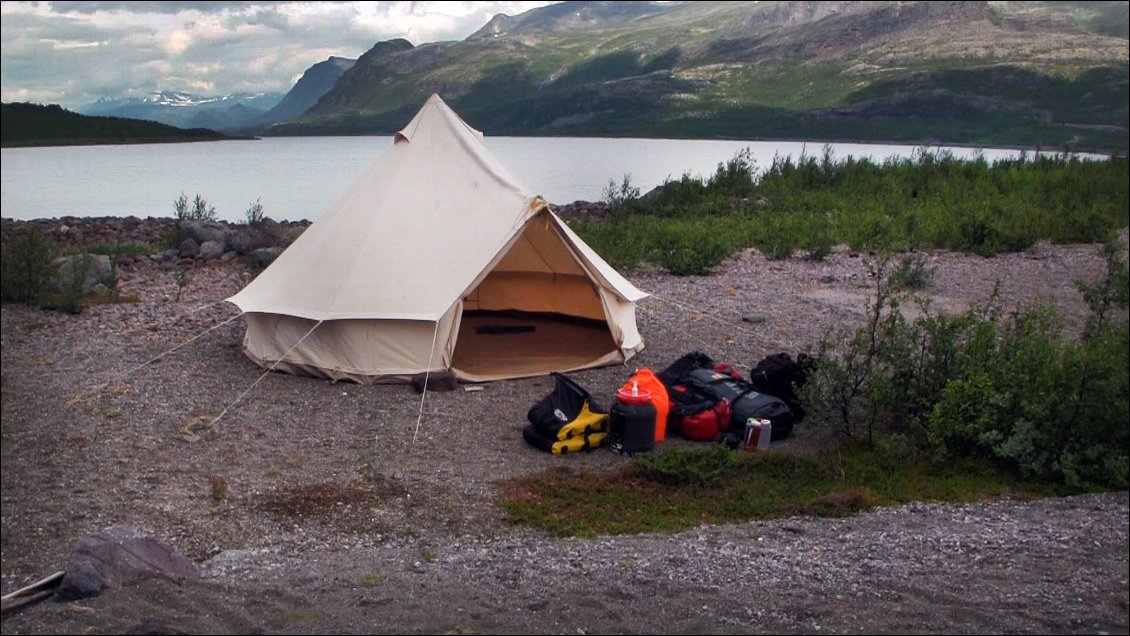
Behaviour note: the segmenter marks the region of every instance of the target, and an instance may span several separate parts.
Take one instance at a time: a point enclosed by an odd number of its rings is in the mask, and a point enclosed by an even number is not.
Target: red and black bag
[[[669,429],[674,431],[686,439],[697,441],[715,441],[723,435],[729,426],[731,418],[729,402],[725,400],[717,401],[702,398],[702,396],[691,392],[685,385],[675,385],[669,394],[671,405],[668,421]]]

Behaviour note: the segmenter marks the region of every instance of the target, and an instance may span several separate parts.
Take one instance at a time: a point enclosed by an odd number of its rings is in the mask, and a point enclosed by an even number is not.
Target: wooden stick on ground
[[[8,594],[0,598],[0,612],[4,612],[39,600],[53,593],[60,583],[66,571],[58,571],[42,579]]]

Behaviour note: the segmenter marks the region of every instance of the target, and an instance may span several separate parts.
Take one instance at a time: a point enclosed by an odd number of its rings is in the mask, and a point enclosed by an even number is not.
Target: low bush
[[[734,477],[739,467],[738,455],[722,444],[711,444],[701,448],[683,449],[673,449],[667,452],[643,454],[633,459],[633,464],[640,475],[649,480],[668,485],[685,485],[707,487],[716,487],[722,485],[726,479]]]
[[[190,208],[187,197],[183,192],[174,202],[174,212],[176,220],[209,221],[215,221],[218,217],[215,207],[208,204],[206,200],[199,194],[196,194]]]
[[[258,198],[256,201],[250,204],[249,207],[245,213],[245,221],[248,226],[257,226],[262,224],[268,220],[268,218],[265,214],[264,209]]]
[[[1112,241],[1106,247],[1107,271],[1101,282],[1080,285],[1092,311],[1080,339],[1065,333],[1063,319],[1053,307],[1036,304],[1004,317],[991,300],[958,316],[929,316],[909,323],[898,309],[909,297],[896,289],[893,273],[906,270],[883,258],[875,267],[876,293],[867,324],[858,330],[830,332],[820,347],[820,365],[802,392],[805,408],[815,419],[830,423],[846,437],[865,435],[871,446],[881,437],[896,435],[917,443],[949,461],[974,457],[991,459],[1027,478],[1061,483],[1072,488],[1126,488],[1130,481],[1130,399],[1128,395],[1130,344],[1124,311],[1127,306],[1127,266],[1121,255],[1125,248]]]
[[[867,159],[835,159],[827,147],[821,156],[776,159],[761,172],[745,150],[704,179],[684,174],[679,180],[668,180],[657,193],[642,200],[627,175],[620,185],[610,182],[604,197],[613,210],[612,221],[579,226],[578,230],[608,261],[627,267],[651,260],[675,273],[702,273],[737,249],[756,247],[775,260],[801,255],[819,260],[839,243],[860,251],[947,249],[986,256],[1027,249],[1041,239],[1056,242],[1094,242],[1130,222],[1130,173],[1126,157],[1112,157],[1104,161],[1082,160],[1070,155],[1021,157],[990,163],[981,158],[961,160],[949,154],[919,151],[914,157],[875,163]],[[678,240],[708,220],[721,229],[722,237],[712,241]],[[667,223],[663,236],[648,236],[637,219]],[[614,239],[600,226],[620,222],[619,230],[633,231]],[[682,231],[671,231],[674,222],[687,223]],[[715,253],[719,248],[729,250],[720,257]]]
[[[52,291],[57,274],[57,270],[52,264],[56,251],[54,244],[41,234],[38,229],[32,227],[28,234],[11,239],[0,254],[0,296],[4,302],[13,302],[37,305],[44,296]]]
[[[971,501],[990,496],[1060,493],[1057,488],[1024,481],[984,460],[945,461],[893,443],[870,447],[852,440],[836,448],[811,456],[773,450],[755,453],[733,452],[722,445],[708,444],[693,448],[657,448],[655,452],[637,457],[621,470],[601,475],[558,465],[541,473],[509,479],[501,484],[508,521],[538,526],[557,536],[586,536],[647,532],[672,532],[705,524],[734,523],[754,518],[769,519],[800,515],[844,517],[879,506],[916,500]]]

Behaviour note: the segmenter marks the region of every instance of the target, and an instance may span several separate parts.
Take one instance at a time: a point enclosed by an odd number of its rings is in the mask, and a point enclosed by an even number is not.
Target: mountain
[[[279,103],[284,95],[277,93],[239,93],[221,96],[200,96],[182,92],[165,91],[150,94],[142,98],[103,98],[79,111],[83,114],[90,115],[121,117],[154,121],[180,127],[196,126],[200,122],[214,124],[221,129],[235,129],[245,125]]]
[[[204,97],[187,93],[170,91],[153,93],[143,98],[103,98],[82,109],[83,114],[122,117],[154,121],[182,127],[201,127],[224,131],[253,131],[261,126],[294,118],[305,112],[330,90],[345,71],[352,67],[356,60],[332,56],[308,68],[292,89],[284,95],[276,93],[240,93],[217,97]]]
[[[0,106],[0,145],[5,147],[16,146],[65,145],[104,143],[136,143],[216,140],[230,138],[212,130],[198,129],[186,130],[159,123],[132,119],[83,115],[64,109],[56,104],[48,106],[26,103],[5,103]]]
[[[285,121],[299,116],[316,104],[321,97],[331,90],[343,73],[352,68],[357,60],[332,56],[326,60],[315,64],[305,71],[302,76],[278,104],[255,119],[253,123],[264,124]]]
[[[202,109],[190,118],[186,125],[194,128],[198,127],[226,131],[234,130],[246,126],[248,122],[257,121],[265,114],[262,110],[250,108],[240,102],[225,108],[214,108]]]
[[[399,129],[431,93],[438,93],[471,124],[492,134],[575,135],[884,140],[911,143],[952,143],[1126,149],[1130,75],[1127,56],[1127,2],[564,2],[513,16],[500,15],[463,41],[412,45],[403,39],[379,43],[363,55],[313,107],[292,122],[271,126],[266,134],[388,133]]]
[[[524,33],[534,33],[627,24],[641,18],[664,13],[668,8],[665,3],[633,1],[618,2],[564,2],[534,10],[513,17],[503,14],[496,15],[488,24],[467,39],[474,39]]]

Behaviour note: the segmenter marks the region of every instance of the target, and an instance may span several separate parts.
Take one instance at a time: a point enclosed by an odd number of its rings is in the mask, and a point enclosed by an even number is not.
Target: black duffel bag
[[[686,378],[688,388],[715,400],[727,399],[730,403],[731,419],[728,432],[739,440],[744,433],[745,424],[749,418],[767,419],[771,424],[772,428],[771,440],[775,441],[787,438],[791,433],[795,419],[793,412],[784,401],[776,397],[756,391],[752,384],[732,375],[717,372],[711,369],[693,369]]]

